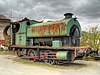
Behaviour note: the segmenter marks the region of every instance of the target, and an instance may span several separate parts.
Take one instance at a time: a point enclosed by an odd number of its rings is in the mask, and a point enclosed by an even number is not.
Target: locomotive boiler
[[[65,13],[65,19],[63,20],[58,21],[42,23],[38,23],[30,25],[27,29],[27,36],[29,39],[33,39],[33,45],[37,45],[37,44],[41,46],[43,45],[52,46],[52,41],[59,40],[57,41],[61,41],[63,47],[64,46],[79,46],[79,42],[80,34],[81,30],[79,22],[78,22],[75,17],[73,20],[72,15],[71,13],[67,13],[66,15]]]
[[[37,61],[42,60],[46,63],[52,64],[56,64],[61,63],[74,61],[74,59],[80,56],[84,53],[84,48],[81,48],[79,47],[80,45],[81,27],[77,19],[78,18],[72,18],[73,13],[68,13],[64,14],[65,18],[63,20],[51,21],[45,22],[41,22],[34,20],[30,20],[26,18],[20,21],[11,23],[10,28],[10,34],[11,42],[10,49],[16,50],[18,55],[18,56],[26,58],[25,57],[33,61],[39,60]]]

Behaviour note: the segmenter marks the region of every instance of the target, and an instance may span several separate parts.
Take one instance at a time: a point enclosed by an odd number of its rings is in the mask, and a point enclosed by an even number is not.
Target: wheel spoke
[[[29,50],[28,53],[28,57],[36,56],[36,54],[34,50]],[[35,62],[37,60],[34,58],[30,58],[30,61]]]
[[[51,65],[54,65],[55,64],[55,60],[54,59],[51,59],[55,57],[52,57],[52,54],[50,54],[51,52],[50,50],[48,50],[45,53],[44,61],[46,64],[51,64]],[[51,55],[51,56],[50,56]]]

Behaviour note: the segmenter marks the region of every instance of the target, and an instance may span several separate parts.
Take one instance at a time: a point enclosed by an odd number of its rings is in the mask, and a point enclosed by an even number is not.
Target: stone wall
[[[8,25],[10,25],[11,20],[6,18],[4,15],[0,15],[0,40],[4,40],[3,33],[4,28]]]

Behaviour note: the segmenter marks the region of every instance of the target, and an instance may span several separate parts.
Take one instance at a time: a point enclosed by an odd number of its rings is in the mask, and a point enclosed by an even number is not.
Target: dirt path
[[[31,66],[19,63],[16,63],[12,61],[12,58],[15,58],[15,56],[8,55],[4,56],[6,55],[0,55],[0,75],[100,75],[100,62],[86,61],[77,61],[74,63],[80,63],[78,64],[83,63],[89,65],[87,67],[83,67],[76,70],[74,69],[64,69],[66,70],[56,69],[47,68],[36,66],[38,67],[34,66]],[[77,65],[76,66],[77,68]]]

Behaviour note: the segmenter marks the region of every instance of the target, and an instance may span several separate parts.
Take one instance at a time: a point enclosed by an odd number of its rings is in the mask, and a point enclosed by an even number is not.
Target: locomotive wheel
[[[46,54],[44,60],[45,63],[48,64],[54,65],[55,64],[55,60],[51,59],[48,59],[53,57],[48,56],[48,53],[52,52],[49,50],[45,52]]]
[[[27,50],[26,49],[22,49],[22,51],[21,52],[23,57],[27,57]]]
[[[60,63],[59,59],[57,62],[56,60],[56,64],[59,65]]]
[[[20,57],[21,57],[22,53],[21,55],[21,50],[19,48],[17,51],[17,56]]]
[[[44,59],[44,62],[47,64],[49,64],[49,60],[48,59]]]
[[[28,52],[28,56],[31,57],[32,56],[36,56],[36,52],[33,50],[29,50]],[[37,59],[31,58],[30,57],[30,61],[35,62],[36,60]]]
[[[47,64],[55,65],[55,60],[50,59],[46,59],[43,61]]]
[[[55,65],[55,60],[50,59],[49,62],[51,65]]]
[[[47,50],[45,53],[44,62],[47,64],[49,64],[48,53],[52,51]]]

